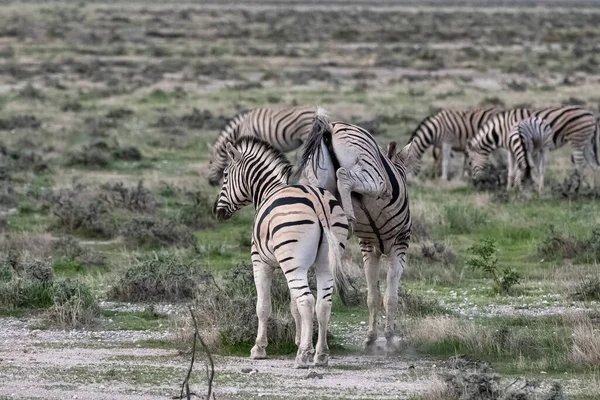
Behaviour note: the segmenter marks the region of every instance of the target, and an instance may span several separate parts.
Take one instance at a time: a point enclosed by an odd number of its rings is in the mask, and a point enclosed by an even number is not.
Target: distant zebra
[[[242,136],[255,136],[269,143],[278,150],[285,152],[292,151],[300,147],[310,132],[316,109],[313,105],[280,109],[258,108],[235,116],[220,133],[216,141],[211,148],[211,156],[209,170],[209,183],[213,186],[218,186],[221,180],[223,172],[227,165],[228,161],[226,150],[227,143],[232,143]]]
[[[527,164],[526,149],[520,139],[515,136],[508,138],[515,124],[523,120],[532,117],[540,117],[552,130],[552,141],[557,148],[568,142],[572,148],[572,157],[576,170],[581,172],[588,163],[594,170],[600,168],[597,145],[600,140],[600,128],[593,113],[577,106],[564,106],[562,107],[551,107],[537,110],[523,109],[514,109],[501,112],[488,121],[468,143],[468,150],[469,163],[475,180],[482,179],[484,168],[488,161],[489,154],[499,147],[509,150],[509,177],[508,188],[512,186],[510,177],[514,178],[515,169],[511,172],[511,166],[516,162],[527,176],[529,172],[529,165]]]
[[[296,326],[296,343],[299,347],[295,362],[295,368],[309,368],[310,357],[314,354],[314,365],[324,365],[328,364],[327,327],[329,322],[334,285],[342,291],[344,286],[344,277],[341,267],[341,253],[345,248],[349,228],[343,210],[333,195],[320,188],[304,185],[288,185],[292,166],[281,152],[269,144],[255,137],[243,137],[233,144],[228,143],[226,149],[230,162],[224,173],[222,188],[214,205],[213,212],[220,221],[228,219],[243,206],[253,203],[256,209],[253,231],[251,256],[257,293],[258,334],[255,344],[251,351],[251,357],[257,359],[266,358],[268,318],[271,312],[271,284],[274,270],[278,265],[284,272],[291,295],[290,307]],[[315,355],[312,340],[315,300],[308,283],[307,272],[314,263],[317,281],[317,297],[316,306],[318,326],[318,338]]]
[[[512,130],[509,136],[516,135],[520,136],[526,150],[527,160],[532,171],[536,173],[532,174],[537,179],[538,192],[542,193],[545,171],[545,161],[546,155],[549,150],[555,150],[557,147],[553,140],[552,129],[540,117],[531,117],[520,122],[514,125]],[[517,181],[520,185],[519,173],[513,173],[513,176],[517,175]]]
[[[385,328],[385,336],[389,347],[394,347],[395,329],[395,316],[398,305],[398,290],[401,276],[406,266],[406,252],[409,244],[412,226],[404,171],[389,160],[371,135],[365,130],[357,126],[341,122],[330,122],[322,110],[318,110],[313,129],[305,145],[299,169],[303,172],[303,180],[320,187],[325,188],[339,197],[351,227],[359,239],[368,289],[369,327],[368,335],[364,342],[366,348],[372,346],[377,338],[377,315],[380,302],[379,293],[379,282],[382,254],[388,255],[390,266],[387,273],[387,284],[384,301],[386,311]]]
[[[446,109],[441,110],[427,117],[420,123],[412,134],[410,140],[412,151],[413,167],[408,170],[416,175],[420,169],[420,161],[427,148],[434,147],[433,152],[436,163],[441,156],[442,168],[442,179],[447,181],[452,151],[465,152],[467,141],[474,136],[487,120],[500,111],[494,108],[485,108],[469,111],[461,111]]]

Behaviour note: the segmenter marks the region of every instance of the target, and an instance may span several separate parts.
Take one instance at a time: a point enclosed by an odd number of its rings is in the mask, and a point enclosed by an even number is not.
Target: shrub
[[[520,275],[511,268],[506,268],[498,272],[498,260],[496,256],[497,249],[495,240],[488,238],[479,243],[472,246],[468,251],[475,256],[467,261],[467,265],[474,270],[481,270],[487,274],[493,281],[492,290],[496,293],[509,293],[514,285],[520,283]]]
[[[28,280],[20,278],[13,278],[12,280],[4,282],[0,282],[0,307],[9,309],[24,308],[47,308],[51,306],[53,302],[52,283],[35,280]]]
[[[81,166],[93,168],[104,168],[109,166],[112,162],[112,155],[101,145],[95,144],[97,145],[89,145],[85,146],[79,151],[67,154],[66,159],[66,166]]]
[[[141,152],[137,147],[133,146],[121,146],[112,151],[113,157],[118,160],[129,161],[138,161],[142,160],[143,156]]]
[[[117,233],[116,224],[108,204],[98,197],[98,195],[87,191],[83,186],[78,185],[73,188],[58,190],[51,194],[49,201],[50,210],[54,217],[51,229],[58,230],[68,233],[80,234],[91,237],[95,237],[107,239],[112,237]]]
[[[179,221],[185,225],[197,229],[203,229],[214,225],[214,221],[212,217],[212,212],[213,202],[210,197],[201,191],[187,192],[186,197],[189,201],[180,206]]]
[[[131,245],[150,248],[174,246],[189,247],[196,246],[197,242],[196,238],[191,230],[175,221],[164,217],[144,216],[135,216],[127,221],[122,228],[120,233],[124,237],[125,241]]]
[[[102,188],[106,193],[102,194],[101,198],[109,204],[114,207],[124,208],[131,211],[138,212],[152,212],[156,207],[156,202],[151,191],[144,187],[142,179],[140,180],[136,187],[126,187],[121,181],[112,185],[108,184],[104,185]]]
[[[591,276],[585,278],[578,283],[570,295],[574,299],[583,301],[600,300],[600,279],[596,276]]]
[[[541,258],[553,260],[572,259],[578,262],[585,263],[592,263],[600,260],[600,229],[593,230],[589,239],[580,239],[569,235],[565,236],[555,231],[554,226],[550,226],[547,234],[538,245],[537,253]]]
[[[62,328],[78,328],[90,324],[99,312],[95,299],[89,287],[78,281],[67,280],[54,283],[53,288],[53,304],[45,314],[45,317],[47,321]]]
[[[253,345],[256,338],[258,323],[256,315],[256,295],[253,278],[252,266],[247,264],[239,264],[224,275],[222,284],[217,287],[212,284],[202,286],[194,303],[194,308],[201,331],[211,348],[239,352],[247,352]],[[290,300],[288,287],[283,274],[276,272],[272,283],[272,301],[273,311],[268,323],[269,341],[269,347],[271,351],[289,353],[295,351],[295,329],[293,320],[288,310]]]
[[[428,299],[408,291],[402,291],[399,299],[400,311],[403,315],[416,316],[420,317],[430,315],[440,315],[449,314],[450,312],[439,304],[438,300],[432,299]]]
[[[83,267],[102,267],[106,265],[106,260],[104,256],[98,253],[92,251],[82,246],[77,239],[69,236],[59,238],[53,244],[53,255],[59,259],[54,262],[54,271],[63,270],[70,270],[79,271]]]
[[[135,260],[131,266],[125,271],[123,275],[109,290],[108,297],[113,300],[138,302],[143,301],[177,301],[193,299],[201,283],[211,279],[210,274],[200,268],[192,262],[185,260],[174,252],[162,252],[143,256]]]

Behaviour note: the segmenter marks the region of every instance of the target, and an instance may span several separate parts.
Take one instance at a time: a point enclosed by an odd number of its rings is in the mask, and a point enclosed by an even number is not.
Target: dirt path
[[[73,331],[29,330],[27,320],[3,317],[0,321],[0,397],[20,398],[69,399],[167,399],[176,396],[188,366],[188,359],[176,349],[151,348],[167,337],[167,333],[131,331]],[[403,399],[423,391],[433,370],[431,362],[421,362],[406,356],[375,356],[350,355],[333,357],[328,368],[309,370],[294,370],[292,358],[281,358],[258,361],[237,357],[217,357],[215,389],[219,399],[277,399],[282,398],[305,399],[336,398]],[[201,360],[197,363],[191,387],[200,394],[204,391],[204,368]]]

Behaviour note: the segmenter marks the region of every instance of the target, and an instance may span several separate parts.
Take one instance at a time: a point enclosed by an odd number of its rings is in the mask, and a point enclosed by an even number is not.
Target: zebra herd
[[[324,110],[316,107],[298,107],[276,110],[261,108],[236,116],[220,134],[211,151],[209,184],[222,187],[212,209],[218,220],[227,220],[244,205],[253,204],[256,210],[253,229],[251,256],[257,295],[258,334],[250,357],[257,359],[266,358],[267,322],[271,312],[271,282],[275,268],[282,268],[290,291],[290,308],[295,321],[298,350],[294,367],[307,368],[311,361],[316,365],[326,365],[328,361],[326,334],[330,316],[333,290],[345,291],[346,279],[341,257],[351,236],[357,235],[363,260],[368,292],[369,325],[364,347],[373,347],[378,336],[377,325],[380,304],[379,283],[382,255],[389,260],[384,298],[385,318],[384,334],[388,348],[395,348],[397,338],[394,324],[400,279],[406,267],[406,256],[412,227],[406,183],[408,173],[418,174],[421,157],[430,146],[442,160],[442,179],[448,179],[449,161],[453,151],[463,152],[474,179],[481,178],[490,154],[499,147],[509,152],[509,187],[521,188],[523,182],[535,172],[538,190],[543,189],[544,160],[547,152],[570,143],[576,170],[581,171],[587,164],[596,169],[600,168],[597,146],[600,141],[600,125],[592,113],[575,105],[534,110],[524,109],[502,110],[489,108],[472,111],[443,110],[421,121],[407,145],[398,152],[394,141],[384,151],[368,131],[352,124],[330,121]],[[298,166],[293,166],[282,153],[298,149],[303,143],[304,149]],[[317,279],[317,300],[308,286],[308,269],[314,265]],[[316,309],[318,337],[315,353],[312,341],[313,317]]]

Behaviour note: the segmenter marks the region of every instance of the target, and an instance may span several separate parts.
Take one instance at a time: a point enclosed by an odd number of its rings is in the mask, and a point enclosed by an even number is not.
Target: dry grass
[[[600,365],[600,332],[588,321],[575,326],[573,330],[572,339],[573,343],[572,350],[570,357],[571,361],[575,364],[590,367],[596,367]]]
[[[439,376],[435,375],[430,378],[428,386],[425,392],[420,399],[423,400],[452,400],[457,399],[456,394]]]
[[[431,344],[438,343],[449,340],[460,342],[467,349],[476,352],[485,352],[493,343],[493,339],[489,331],[483,329],[471,321],[446,317],[427,317],[414,323],[407,333],[409,341],[416,344]]]
[[[51,235],[46,233],[32,233],[24,232],[22,233],[16,233],[4,234],[0,236],[0,253],[6,254],[12,251],[16,251],[18,254],[27,255],[32,258],[39,259],[46,259],[52,255],[52,246],[53,240]]]

